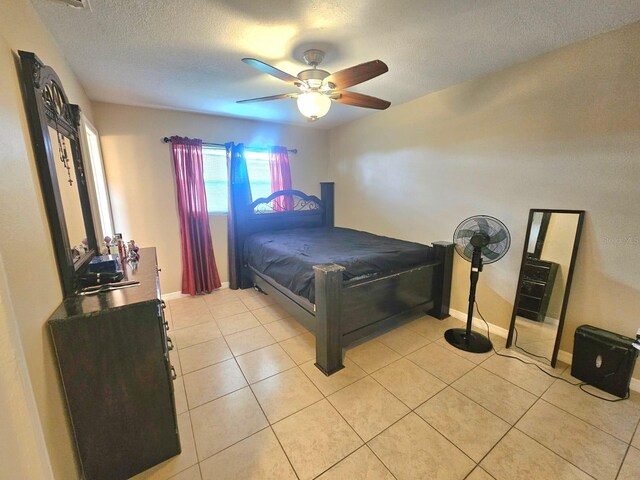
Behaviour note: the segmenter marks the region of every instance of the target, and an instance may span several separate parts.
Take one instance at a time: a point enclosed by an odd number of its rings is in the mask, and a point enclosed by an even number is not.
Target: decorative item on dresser
[[[175,379],[175,369],[170,365],[169,352],[174,348],[167,334],[168,324],[163,315],[164,302],[160,298],[155,248],[143,248],[138,268],[126,265],[126,282],[138,281],[139,285],[123,289],[66,298],[48,321],[72,428],[84,479],[126,479],[181,452],[172,379]]]

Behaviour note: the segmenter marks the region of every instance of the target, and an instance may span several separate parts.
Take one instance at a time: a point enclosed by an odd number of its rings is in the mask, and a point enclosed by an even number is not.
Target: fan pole
[[[482,260],[480,248],[475,247],[473,252],[470,279],[470,288],[469,299],[468,312],[465,336],[467,339],[471,338],[473,317],[477,283],[479,279],[479,275],[482,270]]]
[[[481,247],[476,245],[473,250],[471,266],[469,303],[466,329],[457,328],[447,330],[444,336],[448,343],[461,350],[476,353],[482,353],[489,352],[493,347],[489,339],[483,335],[472,331],[473,314],[474,310],[476,290],[479,275],[482,270],[482,258]]]

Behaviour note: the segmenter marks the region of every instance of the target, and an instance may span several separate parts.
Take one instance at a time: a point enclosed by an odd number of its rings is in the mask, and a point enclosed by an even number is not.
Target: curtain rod
[[[225,148],[225,144],[207,142],[203,142],[203,145],[208,146],[213,146]],[[268,150],[267,148],[263,147],[246,147],[247,149],[252,150]],[[162,142],[165,143],[171,143],[171,139],[168,137],[163,137]],[[299,150],[295,149],[287,149],[288,152],[293,154],[297,154]]]

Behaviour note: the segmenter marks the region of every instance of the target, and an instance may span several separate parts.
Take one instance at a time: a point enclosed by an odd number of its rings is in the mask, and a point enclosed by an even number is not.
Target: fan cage
[[[509,230],[501,221],[494,217],[486,215],[476,215],[463,220],[458,226],[455,231],[453,237],[456,252],[463,258],[468,261],[472,261],[473,246],[469,243],[474,233],[482,233],[492,237],[499,235],[504,237],[498,242],[489,244],[481,249],[483,263],[488,264],[493,263],[499,260],[506,254],[509,249],[511,240]]]

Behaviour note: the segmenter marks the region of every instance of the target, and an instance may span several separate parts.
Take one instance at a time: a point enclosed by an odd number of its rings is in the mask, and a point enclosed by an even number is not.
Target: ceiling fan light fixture
[[[300,112],[306,117],[315,120],[324,116],[328,113],[331,105],[331,101],[329,97],[316,91],[301,93],[297,99],[297,105]]]

